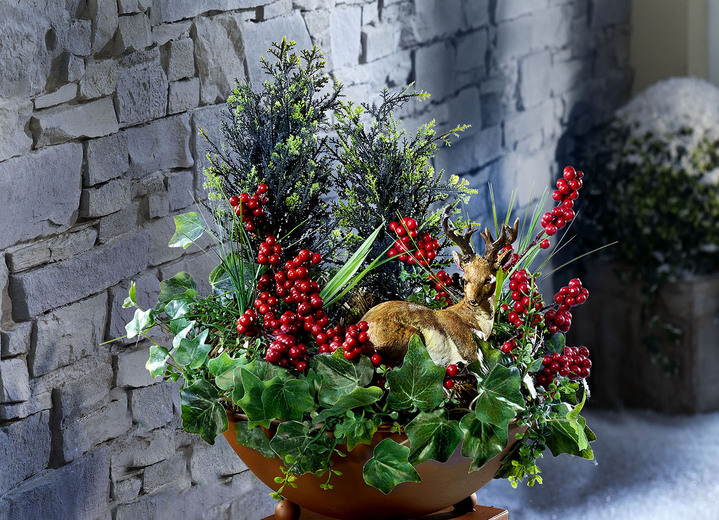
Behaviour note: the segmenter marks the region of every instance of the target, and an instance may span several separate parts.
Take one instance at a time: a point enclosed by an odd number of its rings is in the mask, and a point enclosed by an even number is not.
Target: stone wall
[[[130,280],[137,280],[139,303],[147,305],[164,278],[186,269],[202,280],[212,267],[212,258],[199,251],[166,248],[176,214],[191,209],[201,190],[205,145],[195,131],[199,125],[217,136],[217,116],[235,78],[262,79],[257,59],[273,41],[287,35],[303,47],[314,43],[325,49],[330,67],[344,84],[349,98],[373,100],[379,89],[411,83],[432,93],[431,101],[409,107],[403,115],[410,129],[431,118],[444,130],[461,122],[473,125],[451,148],[437,155],[438,166],[466,176],[483,192],[471,215],[486,220],[487,182],[491,180],[502,205],[517,184],[520,202],[536,196],[571,156],[575,142],[604,121],[626,99],[632,76],[627,63],[629,0],[97,0],[0,0],[0,404],[0,519],[88,519],[165,518],[254,520],[272,512],[267,492],[230,451],[223,438],[212,447],[181,431],[177,386],[151,380],[144,368],[148,345],[129,342],[102,343],[123,334],[127,312],[121,308]]]

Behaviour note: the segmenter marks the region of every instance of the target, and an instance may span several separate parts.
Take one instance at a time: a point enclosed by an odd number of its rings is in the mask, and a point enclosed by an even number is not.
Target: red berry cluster
[[[248,309],[237,319],[237,331],[241,334],[249,336],[254,336],[258,333],[257,324],[257,315],[253,309]]]
[[[454,364],[449,364],[446,369],[445,380],[444,378],[443,386],[449,390],[454,387],[454,379],[457,375],[459,371],[458,365]]]
[[[570,280],[568,286],[562,287],[554,297],[554,302],[559,306],[555,309],[549,309],[545,314],[545,323],[550,333],[567,332],[571,325],[572,316],[570,312],[570,308],[585,303],[588,297],[590,291],[583,287],[581,281],[577,278]]]
[[[354,325],[349,325],[345,331],[339,324],[327,331],[328,341],[320,344],[319,353],[332,353],[341,347],[344,352],[344,357],[350,361],[363,354],[371,358],[372,363],[376,366],[381,365],[382,359],[370,342],[368,333],[369,325],[367,321],[362,321]]]
[[[428,281],[433,284],[433,287],[437,293],[434,299],[437,301],[443,301],[444,305],[448,305],[451,303],[450,294],[445,290],[449,287],[460,287],[460,277],[459,273],[455,273],[451,276],[442,269],[435,274],[428,274],[427,277]]]
[[[577,171],[569,165],[564,170],[563,177],[557,180],[557,189],[552,194],[552,199],[559,204],[550,212],[545,213],[542,217],[541,223],[547,235],[551,236],[556,234],[558,230],[563,228],[567,223],[574,219],[575,213],[573,209],[574,201],[578,196],[578,191],[582,186],[583,172]],[[545,248],[549,246],[548,240],[540,242],[540,247]]]
[[[556,377],[568,377],[573,380],[589,377],[592,363],[589,357],[590,352],[585,346],[580,347],[564,347],[563,352],[548,354],[543,356],[543,369],[537,373],[536,380],[537,384],[546,388],[548,384],[554,381]]]
[[[249,193],[242,193],[238,196],[231,196],[228,201],[238,216],[240,216],[248,232],[252,233],[264,226],[267,222],[263,207],[269,202],[267,185],[263,183],[258,186],[256,193],[250,196]]]
[[[400,261],[412,265],[418,264],[424,267],[428,266],[435,257],[439,248],[439,241],[433,238],[429,233],[425,233],[420,236],[417,230],[417,223],[415,219],[406,217],[401,219],[401,223],[395,222],[391,222],[389,225],[390,230],[396,234],[398,238],[388,252],[390,258],[397,256]]]
[[[501,309],[508,311],[507,319],[509,323],[517,327],[524,325],[532,311],[538,311],[542,309],[544,305],[542,297],[533,281],[533,275],[529,273],[526,269],[521,269],[514,272],[510,277],[509,286],[511,299],[515,303],[511,306],[504,304]],[[535,324],[541,320],[541,316],[537,313],[534,313],[530,323]]]
[[[281,255],[283,251],[282,245],[278,243],[275,236],[270,235],[265,238],[265,240],[260,244],[257,258],[257,262],[262,265],[279,265],[281,261]]]

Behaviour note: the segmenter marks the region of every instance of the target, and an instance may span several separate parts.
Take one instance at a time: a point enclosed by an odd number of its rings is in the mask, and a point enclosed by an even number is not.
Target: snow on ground
[[[599,439],[592,444],[597,463],[564,455],[556,458],[548,451],[539,463],[545,483],[530,488],[522,484],[515,490],[504,480],[494,480],[477,492],[478,503],[508,509],[512,520],[719,520],[719,412],[692,416],[663,415],[641,410],[607,411],[588,410],[583,414]]]

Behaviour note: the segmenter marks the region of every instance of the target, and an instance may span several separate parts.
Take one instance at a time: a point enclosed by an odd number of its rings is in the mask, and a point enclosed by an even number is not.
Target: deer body
[[[433,361],[440,366],[459,363],[469,364],[476,360],[483,361],[474,336],[486,341],[492,332],[495,309],[496,272],[501,266],[509,251],[499,254],[500,249],[510,244],[517,238],[518,220],[512,229],[503,224],[500,237],[494,242],[488,229],[481,234],[486,244],[485,256],[478,256],[472,249],[469,238],[474,230],[458,236],[448,223],[449,215],[446,209],[441,223],[445,234],[459,246],[464,254],[453,253],[456,262],[464,272],[465,290],[464,298],[458,303],[446,309],[436,310],[404,301],[388,301],[372,308],[361,318],[369,324],[368,337],[387,365],[399,365],[407,351],[410,338],[416,333],[422,339]]]

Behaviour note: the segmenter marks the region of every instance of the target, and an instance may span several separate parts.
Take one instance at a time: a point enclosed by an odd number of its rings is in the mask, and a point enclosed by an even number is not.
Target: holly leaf
[[[176,230],[168,245],[171,247],[181,247],[186,248],[201,236],[205,230],[205,224],[197,212],[190,212],[182,215],[175,216],[174,219]]]
[[[319,392],[319,402],[328,405],[334,405],[341,396],[349,393],[359,387],[364,387],[369,384],[374,374],[374,370],[370,360],[365,356],[361,356],[358,361],[351,361],[344,359],[343,350],[339,349],[331,355],[318,355],[311,358],[311,365],[321,377],[322,385]]]
[[[456,449],[462,440],[463,434],[458,422],[450,419],[447,410],[439,409],[428,413],[424,412],[417,415],[407,426],[405,431],[410,441],[410,449],[409,460],[414,466],[429,459],[446,462]]]
[[[314,401],[309,392],[309,386],[306,381],[298,379],[289,379],[283,380],[278,377],[276,377],[266,383],[262,396],[262,403],[264,410],[265,417],[271,419],[278,419],[282,421],[301,421],[305,412],[309,412],[314,405]]]
[[[491,459],[503,451],[507,443],[508,437],[508,427],[501,427],[481,421],[471,414],[466,414],[460,421],[459,425],[463,433],[462,455],[471,459],[470,472],[477,471]]]
[[[430,410],[435,408],[444,400],[443,382],[445,375],[445,369],[434,364],[427,350],[418,336],[414,334],[409,342],[408,349],[401,367],[392,371],[387,374],[387,382],[390,388],[388,399],[389,407],[396,410],[411,409],[418,408],[422,410]]]
[[[183,428],[189,433],[198,433],[208,444],[214,444],[215,438],[228,428],[228,420],[225,410],[219,401],[219,393],[215,387],[206,380],[200,380],[180,390],[181,404],[181,413]]]
[[[187,366],[192,369],[196,369],[203,365],[212,347],[211,345],[205,343],[209,332],[208,329],[203,329],[200,333],[196,335],[191,339],[185,338],[181,338],[178,346],[174,354],[174,358],[176,363],[181,366]]]
[[[330,408],[324,410],[317,415],[313,421],[315,424],[323,422],[329,417],[342,415],[349,410],[370,405],[378,401],[383,396],[384,392],[381,388],[373,386],[368,388],[358,387],[348,394],[341,395],[335,404]]]
[[[374,417],[370,419],[362,417],[356,417],[352,412],[348,412],[343,420],[335,426],[335,435],[340,442],[346,442],[347,450],[351,451],[359,444],[370,444],[382,420],[378,417]]]
[[[253,428],[256,424],[269,429],[271,419],[265,415],[265,408],[262,402],[262,397],[265,387],[265,383],[254,374],[244,367],[240,367],[240,371],[243,390],[242,395],[239,399],[235,399],[235,392],[233,392],[233,399],[242,409],[248,417],[248,428]]]
[[[413,465],[408,460],[410,449],[398,443],[387,437],[375,446],[373,457],[366,462],[363,468],[363,478],[366,483],[378,489],[385,494],[389,494],[397,484],[404,482],[420,482],[420,477]]]
[[[164,280],[160,283],[160,292],[158,296],[158,303],[165,304],[171,300],[176,299],[191,299],[197,296],[196,284],[192,276],[184,272],[180,272],[171,278]]]
[[[126,324],[125,328],[127,333],[127,338],[130,339],[142,333],[149,328],[155,325],[156,322],[155,317],[156,313],[154,309],[143,310],[137,309],[132,320]]]
[[[242,445],[255,450],[259,452],[267,458],[274,458],[275,454],[270,445],[270,441],[261,428],[258,425],[252,428],[248,428],[248,421],[238,421],[235,425],[235,430],[238,443]]]
[[[485,378],[478,383],[478,395],[475,402],[475,415],[478,420],[506,428],[510,420],[514,418],[518,412],[524,409],[524,400],[521,390],[521,377],[519,371],[514,367],[510,368],[497,364],[490,371]]]
[[[321,474],[329,468],[331,456],[333,452],[336,440],[327,434],[316,431],[310,431],[309,425],[294,421],[288,421],[280,424],[270,443],[271,448],[283,461],[287,466],[293,466],[293,472],[300,474],[310,472]]]
[[[222,390],[227,390],[231,388],[235,385],[235,370],[239,367],[245,364],[246,360],[242,357],[238,358],[232,358],[224,351],[220,356],[210,359],[207,364],[209,373],[215,377],[215,384]]]
[[[167,360],[169,357],[169,353],[166,348],[154,345],[150,347],[150,355],[145,367],[150,373],[152,378],[164,375]]]

